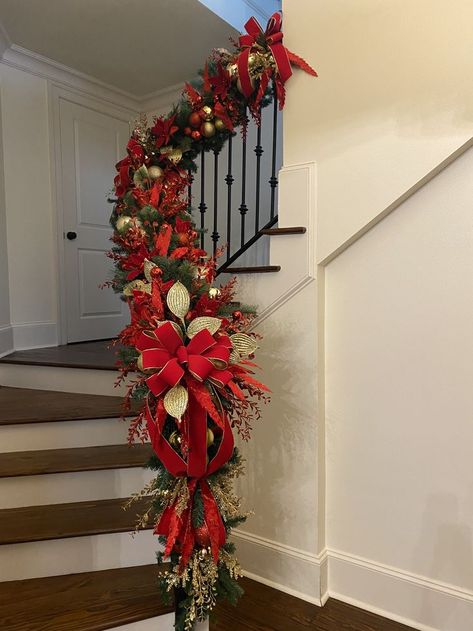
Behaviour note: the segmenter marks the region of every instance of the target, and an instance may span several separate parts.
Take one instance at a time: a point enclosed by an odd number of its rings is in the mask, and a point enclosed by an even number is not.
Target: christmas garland
[[[150,440],[155,454],[150,464],[157,476],[138,496],[149,498],[149,509],[139,522],[143,526],[153,519],[164,550],[157,558],[164,566],[159,578],[164,592],[178,591],[179,606],[175,628],[181,631],[192,629],[196,621],[205,620],[220,595],[235,603],[242,590],[235,581],[242,574],[229,539],[230,530],[247,519],[233,490],[233,480],[243,472],[242,460],[234,444],[233,429],[248,440],[252,422],[260,416],[260,405],[268,401],[268,389],[254,377],[253,355],[257,348],[258,336],[248,331],[255,314],[252,309],[234,304],[235,280],[218,288],[213,286],[217,261],[200,248],[200,236],[191,218],[188,198],[189,173],[196,170],[195,159],[203,151],[219,150],[237,126],[246,129],[247,108],[259,123],[261,108],[276,97],[282,109],[285,97],[284,84],[291,75],[291,63],[316,76],[311,66],[282,46],[281,15],[275,13],[264,32],[254,18],[249,20],[233,54],[223,49],[214,50],[207,61],[198,84],[186,84],[182,98],[168,116],[156,118],[150,128],[142,117],[136,124],[127,146],[127,156],[116,165],[115,190],[117,199],[111,218],[114,245],[109,254],[116,266],[112,287],[124,297],[130,309],[131,323],[119,334],[121,380],[133,370],[134,378],[128,386],[127,405],[133,400],[141,402],[142,410],[130,425],[129,440]]]

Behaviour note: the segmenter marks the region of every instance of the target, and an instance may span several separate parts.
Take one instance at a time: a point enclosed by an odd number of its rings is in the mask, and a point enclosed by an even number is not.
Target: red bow
[[[142,361],[144,370],[153,369],[158,371],[146,379],[146,383],[153,394],[158,397],[179,383],[187,370],[196,379],[201,382],[207,379],[219,387],[225,386],[232,377],[232,373],[227,369],[232,346],[228,336],[220,336],[217,341],[207,329],[203,329],[192,338],[187,347],[171,322],[166,322],[153,331],[142,332],[136,348],[142,352]]]
[[[252,16],[244,26],[248,34],[241,35],[239,39],[239,46],[243,49],[239,56],[237,61],[238,71],[243,93],[247,98],[252,95],[253,90],[248,65],[248,59],[250,54],[254,49],[256,45],[265,46],[270,49],[277,68],[277,75],[282,85],[291,77],[292,71],[287,49],[282,45],[283,34],[281,30],[282,22],[282,18],[280,13],[276,12],[271,17],[264,32],[258,21]]]

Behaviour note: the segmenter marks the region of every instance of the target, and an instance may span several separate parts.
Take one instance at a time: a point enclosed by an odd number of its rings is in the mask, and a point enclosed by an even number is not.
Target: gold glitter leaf
[[[181,419],[187,407],[188,401],[188,393],[185,387],[181,385],[176,385],[168,391],[164,397],[164,407],[169,415],[177,419]]]
[[[238,363],[241,359],[240,354],[234,349],[233,349],[230,354],[229,361],[230,363],[234,364]]]
[[[123,294],[126,296],[132,296],[134,290],[140,291],[146,293],[151,294],[152,289],[151,288],[151,284],[138,279],[131,282],[126,285],[123,290]]]
[[[149,283],[151,283],[153,279],[151,273],[154,268],[159,267],[158,265],[157,265],[153,262],[145,258],[144,263],[144,273],[145,277]]]
[[[245,358],[254,353],[258,347],[253,337],[250,336],[244,333],[237,333],[229,337],[233,346],[233,348],[237,351],[241,358]]]
[[[187,329],[187,336],[191,338],[201,331],[207,329],[212,335],[216,333],[219,329],[222,322],[220,318],[210,317],[205,316],[196,318],[190,323]]]
[[[149,176],[147,168],[144,164],[138,169],[136,170],[133,176],[133,180],[136,187],[143,188],[144,183],[149,181]]]
[[[167,304],[171,312],[176,316],[181,319],[185,317],[189,310],[190,304],[190,296],[188,291],[184,285],[179,281],[178,281],[172,285],[167,295]]]
[[[165,146],[160,149],[160,153],[165,156],[175,164],[179,163],[182,158],[182,151],[179,147]]]

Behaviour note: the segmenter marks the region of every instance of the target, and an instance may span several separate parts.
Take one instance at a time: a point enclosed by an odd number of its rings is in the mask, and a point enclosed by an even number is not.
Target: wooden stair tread
[[[138,467],[142,467],[147,463],[153,452],[151,446],[139,444],[129,445],[110,445],[76,448],[0,453],[0,478],[70,472],[75,472]]]
[[[134,531],[138,515],[145,512],[149,504],[149,500],[145,499],[136,500],[127,510],[122,509],[128,498],[109,499],[82,502],[13,508],[0,510],[0,544],[10,544],[93,535]],[[151,522],[148,529],[154,526]]]
[[[0,583],[0,617],[2,631],[75,631],[100,631],[173,612],[173,605],[164,603],[157,585],[158,569],[157,564],[106,570],[60,576],[13,581]]]
[[[78,393],[61,392],[0,386],[0,426],[5,425],[62,421],[108,418],[116,418],[123,415],[123,398],[116,396],[95,395]],[[134,415],[131,411],[127,416]]]
[[[75,368],[101,370],[117,371],[117,352],[119,347],[114,348],[110,348],[111,340],[105,340],[103,341],[86,342],[74,344],[69,344],[52,347],[33,349],[20,351],[16,351],[0,359],[0,364],[15,364]]]
[[[283,228],[277,227],[279,228],[270,228],[262,230],[262,234],[272,236],[284,235],[299,234],[306,234],[306,227],[289,227]]]
[[[245,274],[266,273],[277,272],[281,270],[281,266],[277,265],[269,265],[267,266],[259,266],[237,267],[229,267],[223,270],[222,269],[222,273],[237,274]]]

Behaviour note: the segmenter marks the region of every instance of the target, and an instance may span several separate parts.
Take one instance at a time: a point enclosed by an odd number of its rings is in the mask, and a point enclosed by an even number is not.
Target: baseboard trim
[[[305,551],[244,531],[236,529],[232,535],[238,546],[238,556],[242,564],[245,576],[283,592],[319,606],[323,605],[327,571],[327,558],[325,553],[318,555]]]
[[[0,358],[13,352],[13,333],[11,325],[5,325],[0,327]]]
[[[15,350],[23,350],[56,346],[58,343],[58,332],[57,323],[52,321],[38,321],[40,322],[20,323],[12,323],[11,327],[13,332],[13,345]]]
[[[471,631],[471,622],[473,618],[473,592],[460,589],[454,586],[336,550],[328,550],[330,584],[328,592],[330,597],[335,598],[422,631]]]

